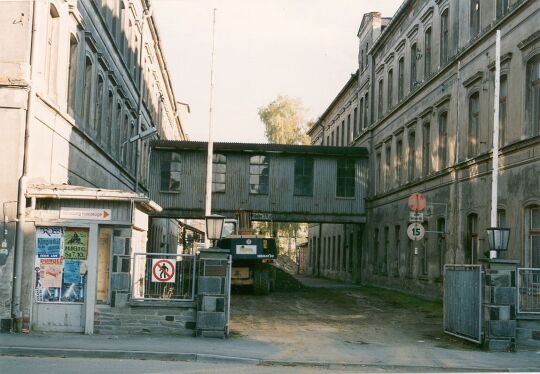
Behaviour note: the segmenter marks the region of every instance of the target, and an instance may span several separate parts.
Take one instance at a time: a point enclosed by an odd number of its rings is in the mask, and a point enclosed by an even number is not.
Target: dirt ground
[[[285,344],[295,350],[316,358],[318,352],[332,350],[338,358],[340,353],[353,349],[378,346],[391,347],[407,347],[420,349],[429,347],[476,350],[476,346],[461,341],[443,333],[442,320],[442,306],[437,303],[427,302],[405,295],[384,290],[356,287],[354,288],[310,288],[302,291],[286,292],[276,292],[266,296],[257,296],[241,291],[233,294],[232,299],[231,331],[233,336],[244,336],[254,340]]]

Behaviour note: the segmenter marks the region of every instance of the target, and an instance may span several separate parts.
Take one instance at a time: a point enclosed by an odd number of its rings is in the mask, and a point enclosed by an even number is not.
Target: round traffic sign
[[[408,201],[408,205],[409,209],[416,211],[421,211],[425,209],[426,205],[426,199],[424,195],[420,193],[414,193],[409,197]]]
[[[418,223],[413,223],[408,226],[407,230],[407,234],[410,239],[414,241],[417,241],[422,240],[425,234],[425,230],[422,224]]]
[[[175,270],[175,264],[171,260],[165,259],[154,259],[152,267],[152,282],[174,282]]]

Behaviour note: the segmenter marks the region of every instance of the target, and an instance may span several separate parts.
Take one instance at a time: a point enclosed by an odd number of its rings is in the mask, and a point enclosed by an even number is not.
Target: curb
[[[306,361],[289,361],[251,358],[210,354],[194,353],[160,352],[129,350],[107,350],[93,349],[89,350],[77,348],[44,348],[11,346],[13,347],[0,347],[0,356],[39,357],[82,358],[95,358],[118,359],[173,361],[184,361],[208,363],[230,363],[262,366],[318,368],[329,370],[371,368],[385,369],[390,371],[403,370],[415,372],[421,371],[476,372],[503,372],[516,371],[516,369],[487,368],[475,367],[445,367],[413,365],[363,363],[349,363]],[[531,371],[531,368],[519,368],[518,371]]]

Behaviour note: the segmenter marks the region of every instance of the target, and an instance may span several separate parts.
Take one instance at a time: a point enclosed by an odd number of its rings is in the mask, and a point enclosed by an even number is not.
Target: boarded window
[[[337,172],[336,195],[338,197],[347,197],[351,198],[355,197],[355,173],[356,169],[355,164],[355,160],[347,159],[341,159],[337,161]]]
[[[260,155],[250,157],[250,194],[269,194],[269,158],[266,156]]]
[[[163,191],[180,191],[181,165],[181,157],[179,153],[169,152],[171,153],[164,154],[160,165],[161,173],[160,189]]]
[[[224,193],[226,190],[226,173],[227,159],[225,155],[219,154],[213,154],[212,179],[212,192]]]
[[[294,178],[294,195],[301,196],[313,196],[313,159],[305,157],[300,157],[295,159]]]

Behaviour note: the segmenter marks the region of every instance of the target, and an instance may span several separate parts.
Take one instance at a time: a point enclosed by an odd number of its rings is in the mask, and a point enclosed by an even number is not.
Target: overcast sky
[[[214,74],[215,79],[214,100],[214,141],[265,142],[264,127],[257,115],[258,108],[267,104],[281,94],[300,99],[306,109],[305,118],[316,120],[324,111],[357,67],[358,44],[356,36],[363,14],[372,11],[380,11],[385,16],[392,16],[402,0],[161,0],[152,0],[153,14],[157,24],[167,65],[177,99],[190,104],[191,114],[184,128],[191,140],[208,140],[210,89],[210,77],[213,9],[217,7]]]

